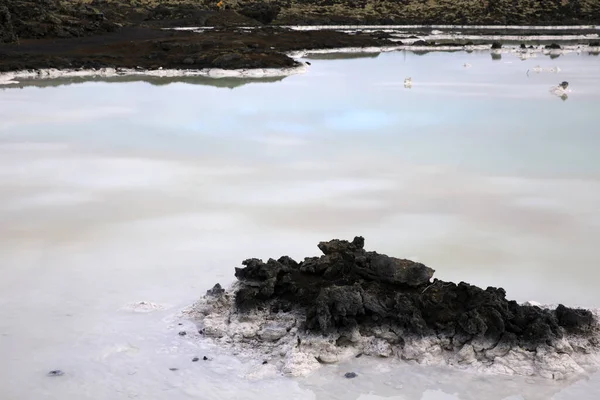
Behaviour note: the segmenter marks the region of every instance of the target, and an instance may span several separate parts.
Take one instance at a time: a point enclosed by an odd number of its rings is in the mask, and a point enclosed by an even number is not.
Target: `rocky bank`
[[[48,37],[56,38],[89,36],[128,27],[203,26],[257,26],[266,24],[279,25],[313,25],[366,24],[375,25],[408,24],[497,25],[547,25],[600,24],[600,0],[497,0],[491,1],[469,0],[435,0],[431,1],[413,0],[235,0],[44,0],[0,0],[0,42],[14,42],[25,39]]]
[[[24,41],[19,45],[0,45],[0,72],[46,69],[63,69],[138,68],[151,70],[162,69],[198,69],[211,68],[234,69],[271,68],[288,68],[300,65],[286,52],[308,49],[330,49],[344,47],[386,46],[392,43],[372,33],[364,33],[351,35],[341,32],[313,31],[299,32],[281,28],[262,27],[249,32],[234,28],[224,28],[214,29],[201,34],[183,31],[160,30],[148,28],[124,28],[120,31],[99,36],[64,39],[57,41],[47,39]]]
[[[218,284],[184,314],[195,322],[201,335],[238,355],[254,360],[269,360],[269,367],[289,375],[306,375],[325,363],[333,363],[356,356],[396,357],[421,364],[448,365],[458,368],[490,373],[526,375],[538,375],[553,379],[562,379],[599,365],[600,331],[597,314],[589,310],[571,308],[561,305],[553,309],[521,304],[507,299],[504,289],[491,287],[484,289],[465,283],[446,282],[433,278],[434,270],[422,264],[364,250],[364,238],[358,236],[352,241],[336,240],[318,243],[323,256],[306,258],[300,263],[286,256],[266,261],[250,259],[243,261],[244,267],[234,270],[237,281],[230,290],[225,290]]]
[[[281,26],[288,24],[426,24],[533,23],[544,24],[600,23],[600,0],[556,2],[510,2],[448,1],[426,2],[409,0],[405,1],[360,2],[341,0],[322,2],[311,0],[282,1],[226,0],[219,2],[204,0],[73,0],[0,0],[0,72],[31,71],[48,69],[91,70],[111,68],[149,70],[170,69],[174,70],[292,68],[299,64],[287,55],[291,51],[348,47],[383,47],[401,45],[404,38],[392,38],[389,32],[294,31]],[[163,29],[180,26],[212,27],[202,33],[180,32]],[[449,43],[420,42],[432,48]],[[594,27],[588,27],[578,33],[598,33]],[[424,33],[432,29],[423,28],[408,35]],[[463,41],[453,45],[466,46],[473,42]],[[504,32],[500,29],[486,32],[491,35]],[[581,44],[593,46],[590,40],[583,40]],[[555,29],[552,34],[565,33]],[[475,28],[463,32],[478,32]]]

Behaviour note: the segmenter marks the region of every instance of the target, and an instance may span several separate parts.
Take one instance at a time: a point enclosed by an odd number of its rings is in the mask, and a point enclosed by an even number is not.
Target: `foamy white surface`
[[[157,86],[144,82],[104,83],[100,76],[86,83],[40,88],[46,82],[24,79],[20,89],[0,88],[0,398],[9,400],[234,399],[294,398],[299,399],[512,400],[516,399],[589,400],[600,398],[600,379],[597,374],[574,381],[553,383],[482,376],[363,357],[320,369],[319,373],[302,379],[246,377],[254,367],[205,344],[177,335],[193,327],[177,324],[174,316],[217,282],[227,285],[234,280],[233,270],[245,257],[316,256],[318,240],[363,235],[369,248],[431,265],[442,279],[506,287],[509,298],[594,307],[600,304],[597,238],[600,234],[600,167],[598,163],[597,106],[600,92],[599,59],[584,52],[522,60],[511,52],[492,59],[490,52],[446,53],[385,52],[374,58],[311,60],[310,73],[290,76],[277,83],[245,85],[234,89],[179,83]],[[572,91],[564,102],[548,90],[566,79]],[[560,67],[560,73],[525,73],[537,65],[543,68]],[[46,377],[47,371],[59,368],[65,376]],[[350,381],[341,377],[351,370],[359,375]],[[412,89],[403,88],[404,78],[412,76]],[[190,362],[193,357],[212,357],[211,361]]]

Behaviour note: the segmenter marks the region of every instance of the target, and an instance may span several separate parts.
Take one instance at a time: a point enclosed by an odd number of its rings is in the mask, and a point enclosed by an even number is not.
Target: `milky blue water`
[[[243,378],[246,366],[204,344],[191,343],[179,337],[169,318],[218,281],[224,285],[233,282],[233,270],[245,257],[316,256],[318,241],[364,235],[368,249],[417,260],[434,268],[438,278],[504,287],[511,299],[599,307],[600,169],[598,115],[600,108],[600,57],[581,52],[553,59],[543,56],[522,61],[514,53],[492,58],[489,52],[427,53],[397,52],[362,58],[315,57],[307,73],[269,82],[193,79],[184,81],[23,81],[20,88],[0,89],[0,398],[9,400],[72,399],[262,399],[266,396],[300,399],[511,399],[597,399],[600,395],[598,375],[572,382],[552,383],[515,378],[483,377],[363,357],[349,364],[327,367],[313,377],[252,382]],[[140,315],[122,310],[123,305],[143,300],[163,305],[165,310]],[[561,99],[549,90],[563,80],[570,82],[568,97]],[[211,363],[190,363],[192,356],[213,355]],[[44,373],[60,367],[66,375],[49,379]],[[345,380],[340,377],[348,370],[359,372],[359,379]],[[536,67],[560,67],[561,72],[533,72]],[[403,84],[411,76],[411,89]]]

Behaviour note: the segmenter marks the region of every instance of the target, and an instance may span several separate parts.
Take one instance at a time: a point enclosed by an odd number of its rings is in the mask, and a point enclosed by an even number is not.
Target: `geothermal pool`
[[[488,52],[406,52],[355,55],[310,55],[308,73],[261,81],[193,79],[24,80],[0,90],[0,398],[8,400],[232,399],[242,398],[446,400],[593,399],[600,397],[600,374],[561,382],[470,374],[365,357],[341,365],[327,366],[308,378],[246,379],[248,366],[205,343],[196,343],[179,336],[174,316],[217,282],[226,285],[234,281],[233,270],[244,258],[318,255],[317,241],[363,235],[368,249],[425,263],[442,279],[505,287],[509,298],[599,308],[600,167],[597,116],[600,103],[600,57],[583,50],[551,58],[542,54],[523,60],[515,53],[492,54]],[[563,99],[549,92],[551,87],[568,80],[571,92]],[[152,312],[135,312],[130,305],[143,300],[161,306]],[[47,371],[61,369],[66,375],[48,378]],[[348,370],[360,374],[355,380],[342,378]],[[411,76],[412,88],[403,84]]]

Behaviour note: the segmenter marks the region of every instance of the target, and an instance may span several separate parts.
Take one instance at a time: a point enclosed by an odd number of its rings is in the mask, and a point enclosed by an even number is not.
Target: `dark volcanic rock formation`
[[[497,374],[537,375],[553,379],[561,379],[600,365],[600,332],[596,312],[559,306],[554,310],[507,300],[504,289],[491,287],[484,289],[462,282],[458,284],[432,279],[434,271],[422,264],[364,250],[364,238],[356,237],[353,241],[335,240],[318,243],[323,256],[306,258],[300,263],[286,256],[266,261],[248,258],[234,273],[238,280],[228,292],[218,284],[185,313],[196,323],[201,337],[212,339],[236,354],[247,356],[251,361],[269,357],[269,364],[286,375],[307,375],[322,365],[361,356],[397,357],[430,365],[450,365],[458,368]],[[253,367],[252,377],[261,376],[263,364]]]
[[[243,262],[244,268],[236,268],[235,274],[241,285],[234,298],[239,309],[245,311],[268,305],[276,310],[305,309],[306,316],[305,327],[308,331],[328,333],[332,330],[360,328],[384,324],[400,328],[403,332],[420,336],[443,335],[465,342],[479,337],[496,342],[503,341],[529,349],[561,339],[564,333],[584,333],[590,331],[594,323],[593,315],[589,310],[573,309],[561,305],[555,310],[544,309],[507,300],[504,289],[491,287],[484,289],[462,282],[458,284],[435,279],[431,281],[434,271],[422,264],[363,250],[364,238],[356,237],[353,241],[335,240],[320,243],[319,248],[324,255],[297,262],[288,257],[264,262],[255,258]]]

